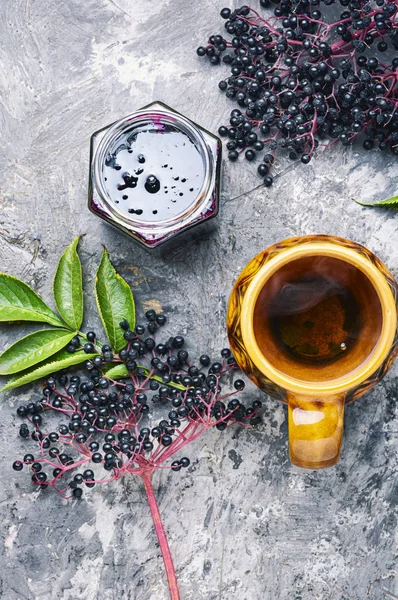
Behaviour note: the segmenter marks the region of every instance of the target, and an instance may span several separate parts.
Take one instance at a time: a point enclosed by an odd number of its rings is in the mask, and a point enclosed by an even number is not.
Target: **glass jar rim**
[[[137,231],[144,231],[149,234],[167,233],[176,229],[176,227],[198,216],[207,202],[207,197],[213,178],[213,165],[211,152],[202,133],[189,119],[166,106],[156,103],[156,107],[147,107],[139,110],[115,122],[104,135],[95,151],[93,163],[94,184],[100,196],[113,216],[119,221],[133,227]],[[195,199],[184,211],[166,220],[152,222],[128,217],[117,209],[114,202],[106,189],[104,182],[103,168],[107,153],[121,135],[127,131],[145,124],[156,123],[170,125],[186,134],[196,146],[202,158],[204,166],[204,176],[202,185]]]

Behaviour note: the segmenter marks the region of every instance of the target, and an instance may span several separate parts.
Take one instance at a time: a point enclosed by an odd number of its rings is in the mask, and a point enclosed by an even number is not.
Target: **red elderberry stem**
[[[169,587],[170,597],[171,600],[180,600],[180,597],[175,569],[165,531],[163,525],[158,505],[151,480],[152,475],[144,473],[142,477],[155,529],[158,539],[163,559]]]

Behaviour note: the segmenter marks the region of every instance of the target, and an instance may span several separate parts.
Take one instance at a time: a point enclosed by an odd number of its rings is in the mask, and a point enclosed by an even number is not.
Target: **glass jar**
[[[193,231],[216,217],[219,210],[219,199],[221,156],[221,140],[161,102],[155,102],[94,133],[91,138],[90,178],[89,189],[89,209],[98,216],[127,234],[146,248],[155,248],[187,231],[192,235]]]

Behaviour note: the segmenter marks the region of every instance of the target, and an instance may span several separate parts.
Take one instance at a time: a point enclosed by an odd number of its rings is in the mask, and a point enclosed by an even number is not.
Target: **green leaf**
[[[60,258],[54,280],[53,289],[55,302],[58,310],[67,325],[74,330],[79,330],[81,326],[83,318],[83,301],[82,270],[81,263],[77,251],[77,247],[80,235],[78,236],[66,250]]]
[[[48,329],[38,331],[28,335],[15,343],[2,353],[0,357],[0,375],[4,375],[13,374],[26,369],[41,362],[54,354],[66,346],[75,334],[75,333],[65,329]]]
[[[28,285],[22,281],[12,276],[0,273],[0,322],[24,321],[44,322],[59,327],[64,327],[65,325],[60,319]]]
[[[359,200],[354,199],[357,203],[363,206],[388,208],[398,210],[398,196],[394,196],[394,197],[389,198],[379,202],[369,203],[360,202]]]
[[[0,391],[4,391],[16,388],[28,383],[41,379],[47,376],[69,367],[80,364],[99,355],[98,353],[86,354],[83,350],[70,354],[66,350],[62,350],[40,365],[12,377],[11,377],[7,383]]]
[[[129,378],[130,374],[125,364],[118,364],[106,369],[105,367],[105,375],[111,379],[117,380],[118,379]]]
[[[115,352],[119,352],[126,344],[122,330],[119,323],[125,319],[129,322],[130,329],[134,331],[135,323],[135,308],[133,295],[129,286],[125,280],[116,272],[109,259],[108,252],[104,249],[100,265],[97,272],[96,283],[96,300],[101,319],[109,342]]]
[[[105,376],[113,380],[128,378],[131,376],[125,364],[118,364],[106,370]],[[180,384],[172,382],[165,384],[160,376],[152,375],[151,378],[152,379],[170,387],[183,391],[185,391],[186,387]],[[149,368],[143,367],[138,367],[143,369],[144,373],[148,376],[150,372]]]

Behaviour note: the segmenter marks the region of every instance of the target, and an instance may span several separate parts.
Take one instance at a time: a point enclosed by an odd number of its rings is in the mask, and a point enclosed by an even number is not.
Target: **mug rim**
[[[240,321],[243,343],[256,367],[269,379],[287,391],[302,394],[321,393],[332,394],[346,392],[364,382],[382,365],[390,350],[395,338],[397,326],[397,311],[395,301],[390,287],[382,272],[366,256],[359,253],[357,249],[343,244],[353,244],[348,239],[329,236],[313,235],[310,240],[305,236],[290,238],[289,242],[296,242],[291,246],[281,249],[262,265],[249,284],[243,298],[241,313],[246,317]],[[318,382],[305,381],[288,375],[271,364],[262,353],[256,341],[253,324],[253,316],[258,297],[266,282],[278,270],[287,263],[300,258],[313,255],[330,257],[347,262],[360,270],[369,280],[378,295],[382,312],[382,327],[378,341],[366,360],[352,371],[335,379]],[[355,244],[376,258],[372,253],[360,244]],[[272,246],[265,251],[272,250]]]

